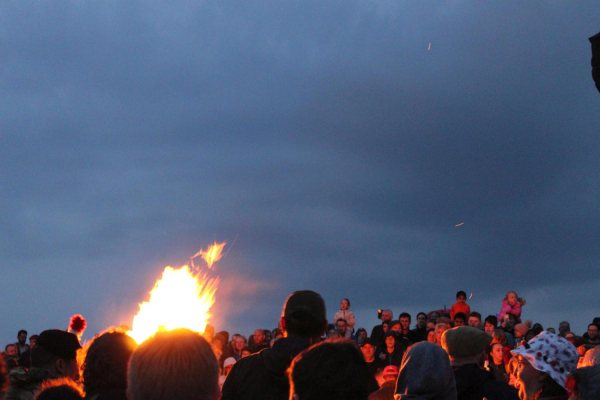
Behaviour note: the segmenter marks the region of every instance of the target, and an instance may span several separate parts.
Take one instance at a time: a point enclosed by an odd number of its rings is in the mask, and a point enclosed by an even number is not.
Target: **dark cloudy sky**
[[[373,327],[378,307],[414,313],[452,305],[457,289],[472,293],[471,307],[485,315],[497,313],[506,290],[515,290],[528,301],[522,315],[550,327],[567,318],[579,334],[598,313],[600,196],[600,97],[591,78],[589,37],[600,31],[598,1],[556,1],[360,1],[201,2],[58,2],[5,1],[0,4],[0,149],[0,271],[0,338],[8,343],[22,327],[33,333],[52,327],[66,328],[70,315],[80,312],[90,320],[87,337],[111,325],[128,324],[166,265],[180,266],[201,247],[215,240],[228,242],[229,253],[216,267],[221,279],[213,322],[218,328],[249,333],[256,327],[275,328],[284,298],[293,290],[309,288],[324,294],[331,319],[342,296],[350,298],[360,326]]]

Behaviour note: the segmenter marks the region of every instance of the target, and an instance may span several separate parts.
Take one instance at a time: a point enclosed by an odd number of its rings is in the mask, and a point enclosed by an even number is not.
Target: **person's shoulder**
[[[239,359],[240,360],[237,360],[233,367],[231,372],[232,372],[237,369],[249,367],[261,362],[260,360],[261,356],[261,355],[264,351],[268,351],[268,349],[264,349],[263,351],[256,353],[250,355]]]
[[[504,400],[519,400],[518,390],[512,386],[507,383],[499,381],[494,379],[490,379],[485,382],[483,386],[484,393],[489,399]]]

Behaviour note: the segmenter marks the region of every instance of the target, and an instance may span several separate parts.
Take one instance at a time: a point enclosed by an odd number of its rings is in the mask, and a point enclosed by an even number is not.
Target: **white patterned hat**
[[[577,367],[579,356],[576,348],[564,338],[549,332],[544,331],[528,342],[524,341],[522,345],[510,352],[514,355],[519,355],[525,359],[537,370],[547,374],[564,388],[567,376]]]

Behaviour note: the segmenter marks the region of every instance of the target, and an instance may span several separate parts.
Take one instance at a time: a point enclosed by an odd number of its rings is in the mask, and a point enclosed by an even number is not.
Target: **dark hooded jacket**
[[[439,346],[435,344],[427,342],[419,342],[410,348],[403,359],[395,390],[396,397],[401,400],[457,400],[457,395],[455,379],[447,353]]]
[[[489,400],[519,400],[518,391],[513,387],[506,383],[497,381],[492,373],[482,369],[476,364],[466,364],[461,366],[453,367],[457,388],[458,400],[480,400],[485,397]]]
[[[311,346],[311,342],[307,339],[292,337],[277,339],[272,348],[268,348],[237,361],[228,375],[222,390],[222,400],[289,400],[289,384],[286,371],[294,357],[302,351]]]

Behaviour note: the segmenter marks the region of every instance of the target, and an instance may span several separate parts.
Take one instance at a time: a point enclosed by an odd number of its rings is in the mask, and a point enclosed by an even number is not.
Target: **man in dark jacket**
[[[386,365],[384,361],[380,357],[375,357],[376,343],[369,338],[367,338],[360,344],[360,348],[363,354],[369,373],[368,388],[368,392],[371,393],[379,389],[379,385],[376,378],[380,370],[384,369]]]
[[[386,309],[382,311],[381,318],[382,324],[375,326],[372,330],[370,337],[374,342],[378,345],[382,343],[386,333],[383,328],[383,323],[387,321],[392,321],[393,317],[393,313],[390,309]]]
[[[427,340],[427,334],[428,334],[426,326],[427,326],[427,315],[423,312],[419,312],[417,315],[417,321],[415,329],[411,331],[413,338],[413,343],[419,342]]]
[[[31,361],[32,366],[29,371],[23,370],[16,370],[9,376],[11,384],[6,396],[5,400],[21,400],[33,398],[34,393],[39,389],[43,381],[63,377],[70,378],[74,381],[79,380],[79,366],[76,358],[77,352],[81,347],[75,334],[64,331],[55,329],[45,331],[40,334],[36,344],[32,350]]]
[[[270,347],[268,342],[267,344],[265,340],[266,339],[266,335],[262,329],[256,329],[253,336],[254,338],[254,343],[251,348],[251,353],[255,353],[259,352],[264,349]]]
[[[398,367],[392,365],[386,367],[383,371],[382,378],[383,382],[381,385],[380,389],[370,394],[368,400],[394,400],[394,393],[396,386],[396,381],[398,377],[399,371]]]
[[[240,399],[251,400],[287,400],[289,396],[289,384],[286,371],[295,356],[312,345],[319,342],[327,327],[325,303],[319,294],[312,291],[305,290],[292,293],[287,299],[284,305],[281,319],[281,323],[284,333],[284,337],[276,341],[272,347],[247,357],[240,359],[234,366],[228,376],[222,390],[222,400],[236,400]]]
[[[493,339],[490,335],[474,327],[463,326],[450,329],[443,333],[441,341],[442,346],[449,356],[456,382],[458,400],[480,400],[484,398],[491,400],[519,400],[518,391],[506,383],[497,381],[493,374],[483,369],[486,349]]]

